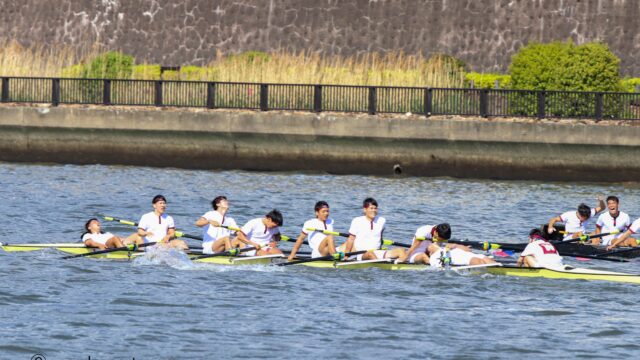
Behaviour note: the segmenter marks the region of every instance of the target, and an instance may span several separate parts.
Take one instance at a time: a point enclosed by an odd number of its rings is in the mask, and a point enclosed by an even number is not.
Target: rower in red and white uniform
[[[279,228],[283,223],[283,216],[278,210],[274,209],[261,218],[251,220],[245,224],[237,234],[236,238],[232,243],[232,247],[239,247],[243,248],[247,246],[255,247],[257,250],[248,251],[244,253],[249,256],[261,256],[282,254],[281,250],[277,248],[277,243],[280,239],[280,233]]]
[[[640,218],[637,218],[631,225],[628,230],[621,235],[617,238],[613,240],[611,244],[607,248],[607,250],[611,250],[616,247],[620,247],[624,246],[629,247],[634,247],[639,246],[639,240],[631,236],[640,232]]]
[[[363,202],[363,209],[364,215],[353,219],[349,231],[349,236],[344,245],[344,253],[369,250],[365,253],[357,256],[356,260],[370,260],[390,258],[400,258],[406,255],[404,250],[400,248],[396,248],[388,250],[381,250],[383,238],[383,234],[386,224],[385,218],[377,216],[378,212],[378,204],[376,200],[372,198],[366,198]]]
[[[560,222],[564,224],[566,233],[563,240],[573,239],[577,238],[585,233],[585,228],[584,224],[587,220],[601,211],[606,207],[602,198],[603,197],[598,196],[598,204],[593,210],[587,205],[583,203],[579,205],[577,211],[568,211],[551,219],[548,224],[547,229],[548,234],[551,234],[557,230],[554,228],[555,223]]]
[[[628,214],[619,210],[619,199],[615,196],[609,196],[606,200],[608,209],[609,211],[603,213],[597,218],[595,234],[615,232],[619,234],[614,234],[602,237],[603,238],[594,238],[591,240],[593,245],[599,245],[601,244],[607,246],[611,245],[611,242],[628,230],[631,225],[630,218]]]
[[[86,232],[82,234],[81,238],[85,246],[95,248],[102,250],[113,248],[123,247],[125,243],[134,243],[138,239],[140,239],[138,235],[134,233],[124,240],[117,236],[116,236],[109,232],[105,233],[101,231],[101,225],[99,220],[95,218],[90,218],[85,224],[85,228]]]
[[[341,256],[336,251],[334,239],[332,235],[325,234],[321,231],[333,231],[333,227],[334,223],[333,219],[329,218],[329,204],[325,201],[318,201],[314,208],[316,217],[305,222],[288,258],[289,261],[294,260],[297,253],[305,238],[308,238],[308,243],[312,251],[311,257],[314,258],[336,254],[338,259],[345,256]]]
[[[517,266],[539,268],[559,268],[563,267],[562,257],[558,253],[554,245],[548,242],[543,232],[539,229],[532,229],[529,234],[529,243],[522,252],[517,261]]]
[[[138,223],[138,234],[144,243],[155,242],[159,245],[179,249],[187,250],[188,246],[184,241],[175,239],[175,226],[174,219],[165,212],[167,207],[166,198],[162,195],[157,195],[152,199],[152,204],[154,211],[144,214]]]
[[[231,239],[235,231],[228,228],[238,228],[234,219],[226,215],[229,208],[229,204],[228,199],[224,196],[217,196],[211,203],[213,211],[209,211],[204,214],[196,221],[195,225],[199,227],[203,227],[203,254],[209,254],[226,251],[231,249]]]
[[[496,263],[493,259],[482,254],[475,253],[468,247],[463,245],[447,243],[451,236],[451,226],[447,223],[443,223],[436,226],[436,230],[432,236],[432,243],[428,245],[427,252],[429,255],[429,263],[432,267],[441,268],[448,264],[458,266],[464,266],[490,264]]]

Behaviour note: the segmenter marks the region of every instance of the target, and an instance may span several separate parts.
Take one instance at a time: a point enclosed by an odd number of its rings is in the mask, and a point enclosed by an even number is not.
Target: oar
[[[620,254],[635,251],[639,251],[640,253],[640,247],[630,247],[632,248],[624,249],[612,250],[596,255],[595,256],[599,257],[612,255],[616,255]]]
[[[317,231],[323,233],[323,234],[339,236],[344,237],[348,237],[351,235],[348,233],[338,232],[326,230],[311,228],[307,228],[304,230],[313,231]],[[411,246],[410,244],[400,243],[402,242],[396,242],[392,240],[388,239],[383,239],[382,242],[383,245],[390,245],[408,248],[412,247]]]
[[[130,244],[126,246],[121,247],[102,250],[86,253],[73,255],[62,257],[62,259],[67,259],[83,257],[96,255],[108,253],[119,251],[135,251],[141,248],[154,245],[157,243],[155,242],[149,242],[151,243],[146,243],[138,245],[136,244]]]
[[[125,220],[107,216],[102,217],[107,221],[117,222],[126,225],[137,227],[138,223],[129,220]],[[178,237],[188,238],[196,240],[203,241],[203,237],[195,235],[187,234],[180,231],[175,231],[175,236]]]
[[[207,258],[223,256],[236,256],[240,254],[241,253],[250,251],[254,250],[258,250],[254,247],[246,247],[244,248],[236,248],[229,250],[211,254],[206,254],[191,258],[191,260],[197,260]]]
[[[586,241],[590,239],[603,237],[605,236],[618,234],[621,231],[617,230],[615,230],[608,233],[603,233],[592,235],[582,235],[576,238],[569,239],[569,240],[555,241],[549,242],[553,244],[570,243],[580,241]]]
[[[276,264],[278,266],[286,266],[298,264],[303,263],[319,261],[334,260],[338,260],[332,255],[328,255],[328,256],[299,260],[288,262]],[[350,256],[363,254],[367,252],[367,250],[361,250],[363,251],[359,251],[346,253],[344,255],[345,258]]]

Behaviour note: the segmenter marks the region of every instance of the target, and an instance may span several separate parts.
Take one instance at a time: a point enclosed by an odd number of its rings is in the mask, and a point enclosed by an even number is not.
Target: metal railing
[[[353,112],[362,112],[371,114],[386,113],[409,113],[426,115],[464,115],[488,117],[584,118],[640,120],[640,93],[508,90],[500,89],[434,88],[374,86],[238,83],[230,82],[172,81],[104,79],[38,78],[29,77],[0,77],[0,102],[27,103],[78,104],[186,107],[269,110]]]

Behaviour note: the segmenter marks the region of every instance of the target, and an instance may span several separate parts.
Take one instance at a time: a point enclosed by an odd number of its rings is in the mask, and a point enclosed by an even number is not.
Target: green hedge
[[[495,89],[496,80],[499,84],[500,89],[506,89],[510,88],[511,84],[511,76],[506,74],[488,73],[484,73],[470,72],[465,75],[465,80],[467,85],[471,85],[472,80],[474,88],[489,89]]]

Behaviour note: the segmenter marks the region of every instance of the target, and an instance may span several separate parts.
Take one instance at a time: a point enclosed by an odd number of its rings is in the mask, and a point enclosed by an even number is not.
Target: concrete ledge
[[[640,176],[640,127],[596,124],[573,121],[541,122],[536,120],[508,120],[426,118],[419,116],[383,116],[273,112],[186,110],[143,108],[77,107],[42,107],[10,106],[0,108],[0,160],[75,163],[95,163],[163,166],[209,169],[298,170],[324,171],[333,173],[392,174],[400,168],[403,175],[472,177],[481,178],[597,181],[635,181]]]

